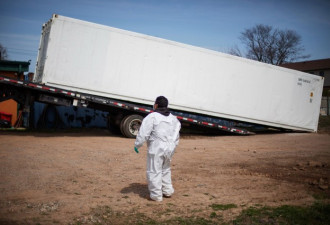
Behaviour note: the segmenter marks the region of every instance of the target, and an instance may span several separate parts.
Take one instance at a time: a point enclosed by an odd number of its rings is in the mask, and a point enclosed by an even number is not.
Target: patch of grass
[[[277,225],[283,224],[284,225],[307,225],[311,224],[316,225],[326,225],[330,224],[330,204],[315,203],[314,205],[306,207],[294,206],[290,206],[286,205],[274,208],[261,206],[259,207],[254,206],[244,210],[241,213],[235,220],[225,223],[221,212],[211,212],[209,216],[205,218],[199,217],[178,217],[168,218],[164,220],[158,219],[155,220],[141,213],[135,212],[137,211],[127,213],[114,211],[108,206],[98,207],[92,210],[88,216],[81,217],[80,219],[76,219],[72,225],[87,224],[112,224],[125,225],[129,224],[142,225],[219,225],[226,225],[230,224],[237,225],[266,225],[270,224]],[[224,210],[237,207],[236,205],[232,204],[223,205],[214,204],[211,207],[215,210]],[[165,213],[169,212],[167,209]]]
[[[174,203],[166,203],[167,206],[171,206],[171,207],[176,205],[172,204]]]
[[[209,206],[212,208],[212,209],[217,211],[218,210],[223,210],[221,211],[227,210],[233,208],[237,208],[237,205],[233,204],[224,204],[226,205],[220,204],[213,204]]]
[[[170,213],[176,211],[170,208],[168,208],[164,211],[167,213]]]
[[[316,225],[323,225],[330,224],[330,204],[325,205],[323,204],[317,203],[309,207],[291,206],[286,205],[275,208],[267,207],[258,208],[251,207],[243,211],[233,222],[236,225],[241,225],[252,224],[256,225],[267,224],[292,224],[307,225],[311,224]]]
[[[216,218],[217,214],[214,212],[213,211],[210,215],[210,218]]]

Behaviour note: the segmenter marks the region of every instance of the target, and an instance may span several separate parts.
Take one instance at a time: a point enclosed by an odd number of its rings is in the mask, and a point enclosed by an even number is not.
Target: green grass
[[[315,203],[314,205],[306,207],[284,205],[276,208],[258,206],[250,207],[242,211],[241,214],[232,221],[226,222],[223,221],[222,211],[233,208],[237,208],[236,204],[219,205],[221,204],[214,204],[210,206],[214,211],[207,218],[195,217],[175,217],[163,220],[154,220],[141,213],[131,213],[125,214],[118,212],[114,212],[109,206],[102,207],[92,210],[91,214],[95,220],[94,222],[88,220],[87,224],[116,224],[157,225],[216,225],[214,224],[223,225],[300,225],[326,225],[330,224],[330,204]],[[72,224],[76,225],[81,224],[79,220]]]
[[[216,218],[217,214],[214,212],[213,211],[210,215],[210,218]]]
[[[224,204],[226,205],[218,204],[213,204],[209,206],[214,210],[223,210],[221,211],[227,210],[233,208],[237,208],[237,205],[233,204]]]
[[[330,224],[330,205],[328,204],[325,205],[320,203],[317,203],[313,205],[308,207],[291,206],[285,205],[277,208],[265,207],[259,208],[251,207],[243,211],[233,222],[233,224],[238,225],[244,225],[251,224],[256,225],[273,224],[294,225],[292,224],[307,225],[326,225]]]

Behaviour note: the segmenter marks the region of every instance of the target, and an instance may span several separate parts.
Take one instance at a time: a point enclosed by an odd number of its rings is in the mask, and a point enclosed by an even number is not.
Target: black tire
[[[128,138],[136,138],[137,135],[140,127],[142,123],[143,117],[139,115],[133,114],[134,115],[129,115],[124,118],[121,122],[120,126],[120,130],[123,135]]]
[[[126,117],[124,117],[121,121],[119,128],[120,129],[120,133],[124,136],[126,137],[126,134],[124,132],[124,127],[123,129],[124,125],[124,124]]]

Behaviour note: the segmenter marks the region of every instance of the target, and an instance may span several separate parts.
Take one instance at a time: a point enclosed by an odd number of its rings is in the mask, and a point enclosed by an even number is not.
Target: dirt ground
[[[229,221],[236,217],[242,210],[250,206],[311,205],[319,198],[329,199],[330,165],[330,134],[298,133],[261,134],[249,136],[182,136],[172,162],[172,175],[175,192],[174,196],[159,203],[147,200],[148,193],[146,179],[146,147],[144,146],[138,155],[133,151],[134,140],[112,135],[107,131],[87,131],[89,132],[70,133],[50,132],[46,133],[34,132],[0,132],[0,223],[35,224],[72,224],[76,221],[80,224],[92,220],[91,209],[105,206],[122,215],[143,215],[156,220],[162,220],[173,217],[202,217],[209,218],[212,211],[211,204],[234,204],[239,207],[224,211],[222,215],[225,221]]]

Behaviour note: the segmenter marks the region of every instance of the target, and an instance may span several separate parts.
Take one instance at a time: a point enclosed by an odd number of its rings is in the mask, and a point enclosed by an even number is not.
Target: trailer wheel
[[[133,114],[134,115],[129,115],[124,118],[121,122],[120,126],[120,130],[123,135],[128,138],[135,138],[137,135],[143,119],[143,117],[139,115]]]

